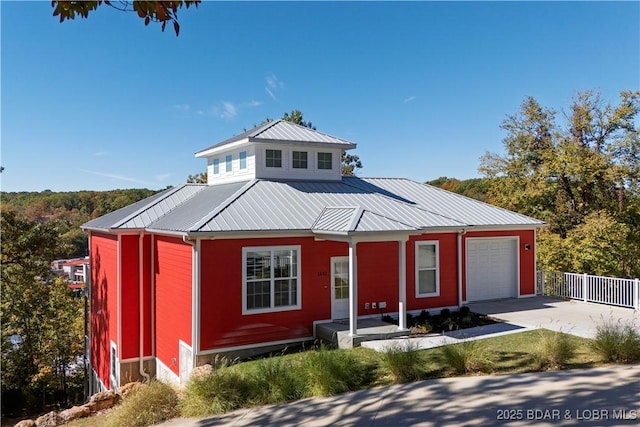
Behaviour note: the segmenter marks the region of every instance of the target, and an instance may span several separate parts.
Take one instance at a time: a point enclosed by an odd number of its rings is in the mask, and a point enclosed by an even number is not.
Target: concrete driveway
[[[592,369],[529,373],[523,374],[448,378],[363,390],[327,398],[307,399],[286,404],[243,409],[220,416],[202,419],[180,418],[163,423],[163,427],[258,426],[364,426],[370,427],[393,426],[479,426],[498,425],[521,426],[609,426],[638,425],[640,421],[640,365],[615,365]]]
[[[640,312],[632,309],[571,300],[561,300],[544,296],[537,297],[469,303],[469,307],[473,312],[485,314],[503,320],[512,324],[530,328],[544,328],[571,334],[587,338],[594,338],[597,324],[610,320],[635,323],[640,329]]]

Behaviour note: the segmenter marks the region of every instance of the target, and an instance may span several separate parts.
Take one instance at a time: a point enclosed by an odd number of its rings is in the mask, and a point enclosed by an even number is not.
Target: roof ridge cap
[[[412,204],[389,196],[375,191],[374,195],[378,197],[382,197],[407,206],[412,209],[416,209],[434,215],[454,221],[458,223],[462,226],[470,226],[464,222],[463,222],[458,219],[451,217],[432,211],[421,206],[414,202]],[[346,185],[365,191],[363,189],[351,184],[345,182],[345,186]],[[416,181],[412,181],[419,184],[421,184]]]
[[[205,225],[212,220],[225,209],[260,180],[254,178],[246,183],[232,194],[219,205],[215,208],[207,215],[187,230],[187,233],[192,232],[198,232]]]
[[[113,229],[118,228],[122,225],[131,220],[142,213],[148,210],[152,207],[163,201],[183,188],[184,188],[188,185],[185,183],[178,186],[168,190],[166,194],[150,203],[146,204],[142,207],[111,226],[110,228]]]

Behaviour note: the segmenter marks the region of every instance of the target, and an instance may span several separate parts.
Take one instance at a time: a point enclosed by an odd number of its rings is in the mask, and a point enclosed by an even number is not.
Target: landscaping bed
[[[471,312],[468,307],[464,306],[459,310],[455,312],[445,308],[441,310],[439,314],[434,315],[424,310],[417,316],[407,313],[406,322],[407,327],[410,328],[410,336],[413,337],[437,334],[453,331],[498,323],[503,321],[482,314]],[[382,317],[382,321],[398,325],[398,320],[387,315]]]

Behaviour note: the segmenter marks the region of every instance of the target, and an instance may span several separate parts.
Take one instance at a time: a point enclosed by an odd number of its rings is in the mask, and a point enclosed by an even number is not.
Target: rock
[[[213,369],[212,365],[210,364],[206,364],[201,366],[200,366],[193,369],[190,375],[191,380],[192,379],[199,379],[197,380],[203,379],[210,375]]]
[[[85,405],[80,406],[75,406],[71,408],[64,410],[59,413],[59,416],[62,421],[67,422],[80,418],[86,417],[90,415],[91,411],[89,407]]]
[[[26,419],[28,420],[23,420],[17,423],[14,427],[36,427],[36,423],[35,421],[31,419]]]
[[[110,408],[114,406],[118,401],[119,397],[118,394],[111,390],[100,392],[93,395],[88,403],[84,406],[88,407],[91,413]]]
[[[61,422],[60,418],[57,412],[53,411],[43,415],[36,419],[35,424],[36,427],[54,427],[58,426]]]

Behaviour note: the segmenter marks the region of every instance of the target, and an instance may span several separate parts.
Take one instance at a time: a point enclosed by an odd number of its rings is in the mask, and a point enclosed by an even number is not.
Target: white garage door
[[[516,239],[505,238],[501,239],[467,239],[467,256],[466,293],[467,301],[475,301],[517,297],[517,272]]]

